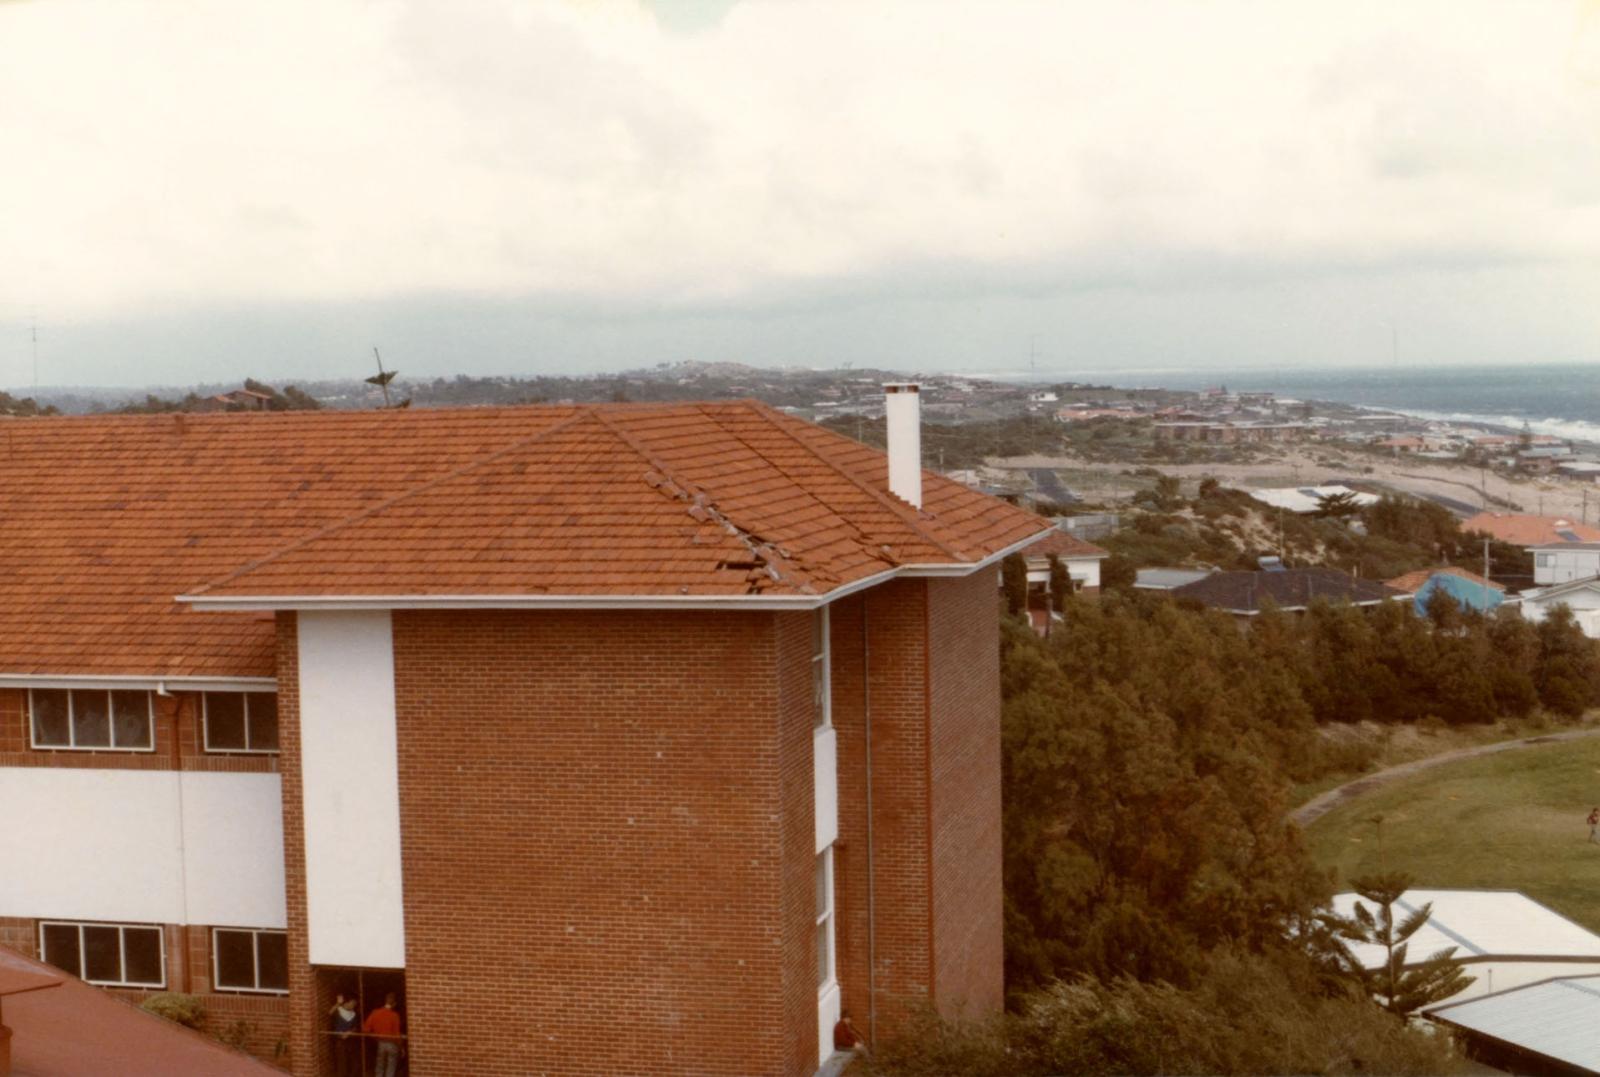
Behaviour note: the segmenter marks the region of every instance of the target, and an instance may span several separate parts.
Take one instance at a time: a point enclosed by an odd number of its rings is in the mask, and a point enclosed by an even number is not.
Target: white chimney
[[[884,385],[886,413],[889,488],[892,493],[919,510],[922,505],[922,477],[919,385],[912,383],[888,383]]]

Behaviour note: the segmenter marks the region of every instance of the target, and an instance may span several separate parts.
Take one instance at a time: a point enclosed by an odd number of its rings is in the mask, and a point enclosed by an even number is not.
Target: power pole
[[[1485,580],[1490,580],[1490,539],[1486,536],[1483,542],[1483,558],[1484,570],[1483,575]]]

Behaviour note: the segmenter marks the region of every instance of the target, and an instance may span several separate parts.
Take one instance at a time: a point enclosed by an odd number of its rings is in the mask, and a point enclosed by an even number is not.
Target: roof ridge
[[[901,517],[922,537],[936,547],[963,561],[971,561],[970,557],[928,531],[921,523],[921,512],[895,496],[883,494],[803,441],[792,431],[781,425],[767,406],[754,401],[758,406],[752,409],[770,425],[848,481]]]
[[[757,533],[739,523],[716,505],[709,493],[701,486],[677,474],[670,466],[630,433],[600,411],[594,411],[594,418],[660,475],[662,482],[651,482],[647,474],[645,482],[664,496],[673,497],[690,502],[689,514],[693,517],[697,509],[706,517],[721,525],[742,542],[755,558],[766,565],[768,572],[776,582],[783,582],[783,574],[779,569],[779,564],[799,578],[798,587],[803,593],[816,593],[811,583],[813,576],[776,544],[760,537]],[[711,418],[705,412],[692,405],[689,409]]]
[[[202,594],[214,587],[229,582],[333,533],[372,517],[402,501],[429,491],[534,443],[549,435],[573,426],[593,414],[590,409],[578,406],[572,415],[532,435],[521,439],[414,487],[409,488],[351,515],[312,532],[268,554],[187,592],[190,596]]]

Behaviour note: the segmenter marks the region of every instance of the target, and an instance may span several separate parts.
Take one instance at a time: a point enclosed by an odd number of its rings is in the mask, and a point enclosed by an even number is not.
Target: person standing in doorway
[[[334,1062],[336,1077],[360,1077],[359,1053],[359,1043],[354,1034],[359,1030],[360,1016],[355,999],[341,992],[336,995],[336,1002],[329,1012],[332,1021]]]
[[[398,1066],[401,1046],[401,1019],[396,1009],[396,995],[390,992],[385,997],[383,1006],[372,1011],[367,1017],[363,1025],[363,1032],[375,1037],[376,1055],[375,1077],[394,1077]]]
[[[1600,842],[1600,838],[1597,838],[1597,830],[1600,830],[1600,807],[1595,807],[1586,819],[1589,826],[1589,841],[1592,843]]]

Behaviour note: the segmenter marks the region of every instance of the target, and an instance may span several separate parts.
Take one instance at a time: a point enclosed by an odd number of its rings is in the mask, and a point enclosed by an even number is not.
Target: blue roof
[[[1442,590],[1449,595],[1464,609],[1470,609],[1486,612],[1498,607],[1503,601],[1503,595],[1495,589],[1450,573],[1433,574],[1415,593],[1415,611],[1420,615],[1426,615],[1428,602],[1436,591]]]

